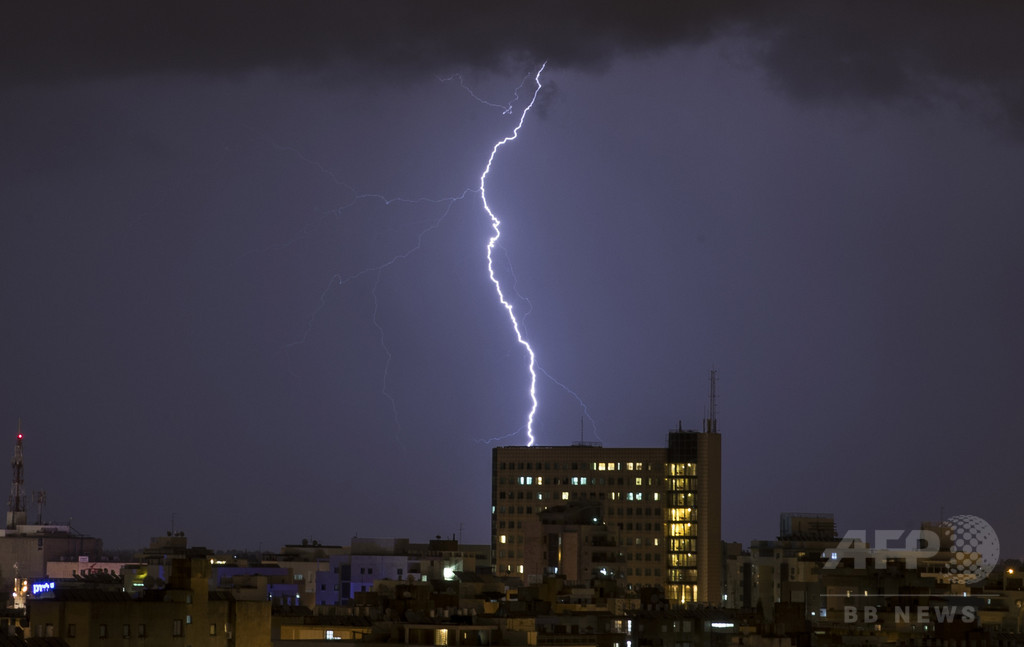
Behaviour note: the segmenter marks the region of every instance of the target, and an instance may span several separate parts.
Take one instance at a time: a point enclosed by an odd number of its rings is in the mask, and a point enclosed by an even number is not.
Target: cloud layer
[[[458,67],[494,68],[547,58],[559,66],[589,68],[604,66],[618,54],[642,55],[678,45],[697,44],[728,33],[756,42],[756,55],[784,91],[806,100],[888,99],[982,91],[1008,115],[1021,120],[1024,92],[1018,64],[1024,59],[1024,6],[1011,2],[968,3],[894,2],[657,2],[631,3],[585,1],[490,3],[466,2],[431,3],[404,1],[350,3],[326,1],[192,2],[19,3],[6,5],[0,25],[0,80],[19,84],[98,76],[171,73],[230,74],[265,68],[322,74],[339,65],[372,66],[384,76]]]

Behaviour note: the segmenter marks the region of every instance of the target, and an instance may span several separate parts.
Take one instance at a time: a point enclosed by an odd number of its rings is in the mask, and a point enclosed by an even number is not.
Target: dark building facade
[[[584,443],[569,446],[499,447],[492,451],[492,555],[496,575],[518,575],[530,584],[555,573],[550,565],[559,561],[551,554],[561,546],[542,516],[559,509],[595,509],[589,522],[603,527],[600,532],[584,530],[578,521],[561,545],[577,552],[587,547],[586,538],[601,539],[600,549],[592,552],[602,558],[589,560],[596,572],[576,574],[580,581],[599,576],[620,578],[628,589],[660,587],[671,604],[695,602],[718,604],[721,600],[721,437],[710,420],[704,432],[677,430],[669,433],[665,448],[610,448]]]

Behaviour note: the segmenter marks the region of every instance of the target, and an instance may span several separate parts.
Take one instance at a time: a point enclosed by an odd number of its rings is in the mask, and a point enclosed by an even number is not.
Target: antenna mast
[[[38,514],[36,522],[37,525],[43,525],[44,509],[46,502],[46,492],[42,490],[33,492],[33,498],[38,507]]]
[[[24,525],[27,521],[26,517],[23,470],[23,435],[21,431],[21,422],[19,417],[17,438],[12,466],[13,475],[7,520],[7,529],[14,529],[20,525]]]
[[[716,393],[717,377],[717,370],[711,369],[709,378],[710,386],[709,409],[708,417],[705,421],[705,432],[710,433],[718,433],[717,422],[717,397]]]

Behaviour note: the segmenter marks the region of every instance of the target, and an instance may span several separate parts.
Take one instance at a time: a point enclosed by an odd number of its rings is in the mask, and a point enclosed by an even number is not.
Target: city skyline
[[[488,177],[488,201],[505,225],[497,258],[539,365],[537,444],[601,441],[607,447],[659,447],[675,427],[698,429],[706,414],[708,369],[718,369],[722,454],[722,539],[746,543],[774,532],[781,511],[832,511],[840,528],[908,528],[955,514],[976,514],[997,529],[1007,558],[1024,555],[1024,521],[1011,494],[1018,485],[1015,433],[1022,426],[1021,254],[1024,155],[1019,7],[868,3],[747,3],[694,7],[657,2],[640,11],[608,3],[518,4],[484,9],[457,2],[429,12],[410,2],[365,6],[312,2],[285,10],[272,3],[253,3],[243,24],[225,7],[115,3],[106,18],[76,5],[51,15],[29,6],[5,7],[0,25],[0,77],[9,97],[0,108],[0,215],[0,432],[24,426],[26,491],[47,491],[46,516],[102,538],[109,548],[140,546],[175,522],[196,544],[254,549],[310,538],[464,534],[467,542],[487,544],[491,449],[524,443],[526,362],[485,271],[489,224],[477,190],[488,154],[520,118],[530,81],[544,62],[543,87],[516,140],[500,150]]]

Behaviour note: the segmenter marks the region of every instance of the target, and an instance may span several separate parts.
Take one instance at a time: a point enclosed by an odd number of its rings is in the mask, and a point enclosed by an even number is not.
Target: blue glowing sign
[[[35,596],[55,590],[55,581],[46,581],[44,582],[38,582],[32,584],[32,595]]]

